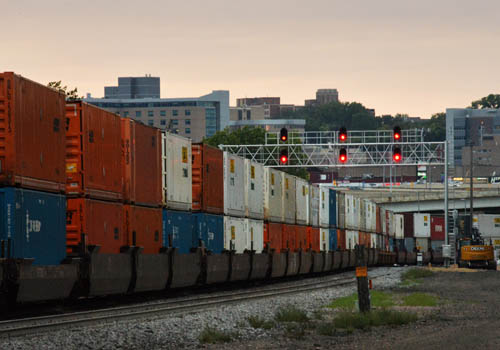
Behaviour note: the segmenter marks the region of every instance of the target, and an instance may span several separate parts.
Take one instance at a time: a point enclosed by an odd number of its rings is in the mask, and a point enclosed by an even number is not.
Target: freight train
[[[153,291],[239,281],[266,280],[292,276],[326,273],[354,266],[354,245],[361,244],[368,248],[368,264],[372,266],[398,263],[415,264],[417,245],[425,262],[441,263],[443,257],[429,245],[432,217],[428,214],[394,214],[371,201],[325,187],[318,187],[305,180],[203,144],[192,144],[191,140],[143,124],[80,101],[66,101],[64,94],[12,73],[0,74],[0,206],[0,302],[7,304]],[[409,249],[405,249],[405,236],[418,242]]]

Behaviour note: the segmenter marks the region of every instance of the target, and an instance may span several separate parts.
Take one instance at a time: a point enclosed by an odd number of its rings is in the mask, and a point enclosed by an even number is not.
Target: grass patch
[[[370,294],[371,307],[382,307],[382,308],[394,306],[395,303],[391,294],[382,291],[372,290]],[[339,308],[351,310],[354,308],[355,304],[358,299],[357,297],[357,293],[335,300],[328,306],[331,308]]]
[[[297,308],[295,306],[289,305],[290,306],[283,307],[279,309],[278,310],[275,315],[275,320],[278,322],[306,322],[310,319],[304,311]]]
[[[405,306],[428,306],[432,307],[437,305],[438,303],[437,297],[424,293],[413,293],[404,297],[403,302]]]
[[[317,325],[316,330],[318,334],[326,336],[333,336],[337,334],[337,331],[333,322],[322,322]]]
[[[273,328],[274,326],[274,322],[265,319],[258,316],[251,316],[247,318],[247,320],[251,327],[256,328],[268,330]]]
[[[412,268],[402,274],[402,284],[405,285],[409,285],[421,282],[418,280],[434,275],[434,272],[424,268]]]
[[[231,342],[233,338],[233,334],[217,330],[217,329],[210,327],[205,327],[203,331],[201,333],[199,337],[199,339],[200,343],[205,344],[209,344],[224,343]]]
[[[291,324],[287,324],[285,328],[286,334],[288,337],[296,339],[302,339],[305,337],[306,333],[305,327],[304,326],[303,328],[301,324],[293,323],[289,323]]]
[[[332,321],[335,328],[351,330],[349,329],[369,329],[370,327],[385,326],[397,326],[407,324],[417,320],[417,315],[409,312],[405,312],[385,309],[375,310],[368,313],[346,312],[341,313]]]

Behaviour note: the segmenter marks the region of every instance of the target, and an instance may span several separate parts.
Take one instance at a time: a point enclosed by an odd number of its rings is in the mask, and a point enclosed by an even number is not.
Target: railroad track
[[[325,281],[308,282],[296,284],[289,284],[282,286],[265,287],[257,289],[251,289],[233,292],[228,292],[212,295],[201,295],[183,298],[177,298],[149,304],[140,304],[64,314],[0,321],[0,338],[13,337],[81,326],[128,319],[134,319],[165,315],[174,315],[189,312],[199,312],[217,306],[257,299],[300,293],[315,290],[348,285],[356,283],[356,278],[336,276]],[[388,275],[389,273],[371,275],[369,278],[373,279]]]

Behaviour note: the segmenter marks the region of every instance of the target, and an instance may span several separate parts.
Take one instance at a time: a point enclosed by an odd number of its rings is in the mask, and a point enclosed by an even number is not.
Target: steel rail
[[[290,294],[300,293],[333,287],[343,286],[356,283],[356,279],[352,277],[338,277],[327,281],[297,284],[252,290],[247,290],[211,295],[197,296],[181,299],[173,299],[158,303],[148,304],[142,304],[72,313],[10,320],[0,322],[0,338],[14,337],[87,325],[91,325],[101,322],[109,322],[121,320],[143,318],[169,314],[173,315],[188,312],[199,312],[213,307],[227,304]],[[377,278],[390,275],[388,273],[372,276],[370,278]]]

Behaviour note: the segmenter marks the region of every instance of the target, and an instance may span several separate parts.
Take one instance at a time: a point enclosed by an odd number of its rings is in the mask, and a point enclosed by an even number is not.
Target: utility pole
[[[469,178],[470,186],[470,221],[469,230],[470,228],[469,234],[472,235],[473,223],[473,147],[472,140],[470,140],[470,180]]]

